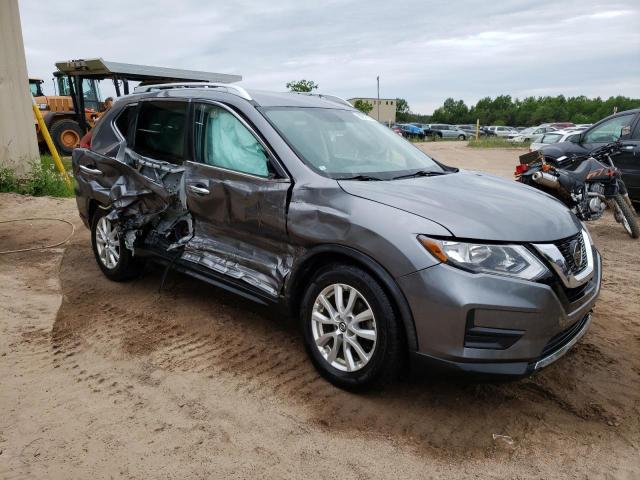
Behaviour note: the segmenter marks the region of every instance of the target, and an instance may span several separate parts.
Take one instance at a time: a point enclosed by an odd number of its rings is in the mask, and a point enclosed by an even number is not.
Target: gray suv
[[[601,259],[586,230],[569,210],[551,197],[523,185],[477,172],[462,171],[442,164],[341,99],[329,96],[289,93],[249,92],[235,85],[149,85],[121,99],[100,119],[86,145],[72,152],[79,214],[89,229],[96,262],[107,277],[120,282],[138,275],[146,262],[152,260],[263,304],[284,304],[300,322],[304,344],[313,363],[324,377],[340,387],[353,389],[383,383],[395,377],[410,359],[423,368],[442,366],[457,370],[519,376],[529,374],[558,359],[585,333],[600,286]]]

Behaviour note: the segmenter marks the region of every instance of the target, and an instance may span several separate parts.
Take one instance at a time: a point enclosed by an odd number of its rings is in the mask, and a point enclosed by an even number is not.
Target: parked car
[[[412,124],[398,124],[398,127],[401,129],[403,136],[407,137],[420,138],[425,138],[425,134],[422,128],[416,126]]]
[[[97,265],[109,280],[124,281],[140,274],[146,261],[155,261],[262,304],[284,304],[298,321],[309,357],[320,373],[337,386],[353,389],[389,381],[398,374],[408,355],[416,365],[442,365],[459,371],[525,375],[545,367],[567,352],[588,329],[591,310],[600,289],[601,257],[581,223],[561,202],[519,183],[476,172],[467,172],[442,164],[336,96],[289,93],[249,92],[235,85],[196,87],[191,83],[178,88],[170,84],[137,87],[137,93],[120,98],[93,129],[88,148],[75,148],[72,159],[79,214],[91,233],[91,243]],[[577,247],[586,253],[578,264],[571,254]]]
[[[530,127],[509,138],[509,141],[516,142],[524,142],[532,140],[532,137],[545,134],[545,133],[552,132],[556,130],[556,128],[549,126],[540,126],[536,127]]]
[[[547,145],[563,142],[570,141],[580,135],[580,132],[576,131],[568,130],[556,130],[540,135],[536,135],[534,141],[531,142],[529,149],[530,151],[534,151],[538,150]]]
[[[482,126],[481,125],[480,130],[485,136],[496,136],[496,134],[492,129],[492,127],[488,126]]]
[[[571,139],[570,141],[546,146],[541,149],[545,156],[551,159],[557,159],[563,156],[584,155],[597,148],[613,141],[619,140],[623,142],[622,152],[614,158],[616,167],[622,171],[624,182],[628,190],[629,196],[634,203],[637,209],[640,204],[640,108],[617,113],[601,120]]]
[[[467,134],[469,138],[475,137],[476,133],[476,125],[466,124],[462,125],[455,125],[458,129],[463,131]],[[481,135],[485,134],[484,133],[481,129],[478,133]]]
[[[470,134],[460,129],[455,125],[441,124],[431,124],[429,125],[431,133],[430,135],[434,137],[445,138],[456,138],[460,140],[465,140],[469,138]]]
[[[570,122],[557,122],[555,123],[542,124],[542,126],[550,126],[556,129],[565,129],[573,127],[576,125]]]
[[[393,131],[398,134],[398,135],[403,136],[403,133],[401,127],[396,124],[395,124],[390,127],[392,131]]]
[[[493,132],[496,136],[501,137],[507,138],[507,137],[516,135],[518,132],[514,129],[512,127],[502,126],[491,126],[487,128],[489,129],[489,131]]]
[[[421,128],[426,137],[432,134],[432,132],[429,124],[417,123],[412,123],[412,125],[417,126],[415,127]]]

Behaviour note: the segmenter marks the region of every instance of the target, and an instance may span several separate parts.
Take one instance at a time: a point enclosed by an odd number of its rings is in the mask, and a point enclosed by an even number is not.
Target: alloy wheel
[[[375,350],[377,338],[376,320],[373,311],[364,296],[356,289],[348,285],[340,283],[330,285],[323,289],[318,295],[314,303],[310,320],[312,333],[317,349],[326,362],[336,369],[347,372],[358,371],[367,365],[371,359]]]
[[[95,237],[97,250],[100,260],[105,267],[109,269],[114,269],[118,264],[120,257],[120,240],[118,231],[107,218],[103,216],[98,220]]]

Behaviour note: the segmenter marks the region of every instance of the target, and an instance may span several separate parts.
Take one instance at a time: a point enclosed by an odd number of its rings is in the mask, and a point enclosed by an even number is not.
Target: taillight
[[[527,171],[528,169],[528,164],[519,164],[518,166],[517,164],[515,171],[515,175],[520,175]]]
[[[80,147],[83,148],[90,149],[91,145],[92,134],[91,130],[84,135],[80,141]]]

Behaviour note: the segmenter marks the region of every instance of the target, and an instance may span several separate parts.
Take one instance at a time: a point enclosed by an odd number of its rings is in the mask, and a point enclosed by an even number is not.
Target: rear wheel
[[[133,257],[132,253],[125,245],[123,235],[121,235],[116,225],[107,217],[111,211],[99,208],[94,216],[91,231],[91,237],[93,250],[96,261],[104,274],[110,279],[116,281],[123,281],[134,277],[140,274],[144,264],[138,259]]]
[[[637,222],[637,218],[635,214],[621,195],[616,195],[615,199],[613,203],[614,209],[614,216],[619,223],[621,223],[627,233],[633,238],[640,238],[640,228]]]
[[[465,136],[461,134],[461,135],[458,136],[458,140],[465,140]]]
[[[401,365],[402,353],[401,333],[394,310],[388,297],[376,280],[364,270],[353,266],[336,264],[327,267],[319,272],[308,287],[302,301],[300,316],[303,328],[305,347],[314,365],[323,377],[339,387],[354,390],[387,383],[397,376]]]
[[[73,149],[79,146],[83,133],[77,122],[67,119],[56,121],[51,127],[50,133],[56,148],[60,154],[67,156],[72,154]]]

